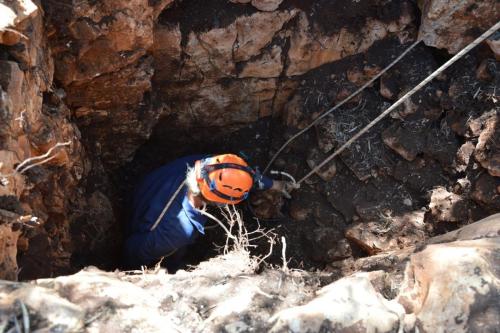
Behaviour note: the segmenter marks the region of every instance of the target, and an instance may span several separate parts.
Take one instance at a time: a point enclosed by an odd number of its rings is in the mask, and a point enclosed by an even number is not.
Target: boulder
[[[492,114],[485,122],[474,151],[474,157],[488,172],[492,176],[500,177],[500,143],[496,143],[500,138],[500,126],[498,114]]]
[[[369,255],[373,255],[382,252],[392,251],[402,249],[422,242],[426,239],[425,230],[424,217],[425,211],[415,211],[398,216],[395,216],[386,221],[382,220],[378,221],[368,222],[356,223],[348,227],[345,233],[346,238],[355,243]]]
[[[468,202],[459,195],[449,192],[443,187],[437,187],[431,191],[431,197],[429,205],[430,213],[434,219],[440,222],[457,222],[467,220],[469,215],[468,210]]]
[[[270,332],[291,332],[295,333],[304,332],[368,332],[372,331],[381,332],[392,332],[402,325],[402,319],[404,315],[404,309],[399,303],[387,300],[376,291],[370,280],[370,273],[359,273],[342,279],[319,290],[312,301],[304,305],[280,311],[270,319],[274,323]]]
[[[252,0],[251,3],[253,6],[262,11],[272,11],[276,10],[283,1],[284,0]]]
[[[412,320],[418,331],[467,332],[493,332],[499,327],[500,321],[500,280],[498,276],[498,252],[500,248],[500,237],[471,240],[465,240],[442,244],[429,245],[422,251],[411,256],[399,294],[396,299],[405,309],[406,313],[416,317]]]
[[[471,0],[463,0],[450,2],[443,0],[426,0],[419,2],[422,14],[421,23],[419,30],[419,38],[423,40],[426,45],[446,50],[453,54],[457,53],[464,47],[497,22],[500,11],[500,4],[494,0],[477,1]]]

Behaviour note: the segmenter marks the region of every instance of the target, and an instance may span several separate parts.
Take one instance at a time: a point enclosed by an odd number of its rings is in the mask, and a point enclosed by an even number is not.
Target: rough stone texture
[[[34,4],[28,1],[13,1],[2,5],[10,8],[17,16],[7,23],[9,30],[5,30],[3,25],[0,31],[17,31],[22,37],[6,45],[2,45],[0,65],[0,175],[2,182],[0,189],[0,209],[31,216],[38,221],[38,225],[28,228],[18,227],[16,232],[9,232],[7,225],[2,225],[2,231],[7,241],[0,246],[0,255],[10,263],[1,274],[13,279],[17,278],[16,257],[12,250],[16,248],[16,240],[21,230],[23,243],[18,254],[22,277],[31,274],[25,259],[30,258],[29,250],[44,258],[44,273],[36,272],[35,276],[49,275],[67,271],[71,254],[70,225],[70,206],[82,198],[75,189],[80,181],[88,172],[84,151],[80,142],[80,132],[70,121],[69,110],[61,100],[63,94],[53,88],[53,62],[49,52],[40,9]],[[67,144],[53,150],[49,156],[50,160],[43,158],[34,159],[32,163],[23,164],[27,167],[36,162],[44,162],[29,169],[17,168],[23,160],[47,154],[58,142]],[[48,245],[41,254],[34,244],[40,241]]]
[[[81,331],[85,325],[84,331],[140,331],[155,332],[180,330],[214,332],[238,332],[238,327],[251,327],[260,331],[267,327],[266,319],[270,316],[267,310],[281,309],[310,299],[311,288],[318,283],[317,279],[304,273],[292,273],[286,275],[291,279],[284,279],[281,271],[267,271],[260,275],[253,275],[254,263],[245,253],[233,253],[217,258],[200,266],[193,272],[180,271],[175,275],[168,275],[162,270],[156,273],[146,272],[136,275],[129,275],[122,273],[106,273],[93,268],[86,269],[75,275],[37,281],[33,284],[14,285],[0,280],[0,314],[0,327],[9,327],[11,318],[16,315],[15,306],[16,299],[21,300],[30,311],[30,316],[45,319],[31,326],[47,330]]]
[[[168,275],[164,270],[128,272],[104,272],[90,267],[74,275],[33,281],[29,284],[0,281],[0,327],[8,329],[15,327],[15,319],[22,328],[28,315],[31,330],[100,331],[139,331],[158,332],[167,330],[217,332],[238,332],[249,330],[280,332],[332,331],[339,332],[393,332],[400,329],[406,332],[421,331],[460,332],[494,332],[500,323],[499,310],[500,280],[498,276],[500,242],[498,214],[450,233],[430,240],[427,245],[355,260],[351,265],[367,272],[360,272],[338,279],[332,274],[267,268],[257,274],[258,260],[244,251],[233,251],[203,263],[190,272],[182,271]],[[400,273],[401,265],[405,265],[404,275]]]
[[[401,324],[400,319],[404,314],[404,309],[399,303],[386,300],[375,290],[370,280],[370,274],[360,273],[340,280],[319,290],[315,299],[302,306],[284,310],[278,313],[271,319],[276,322],[272,328],[271,332],[319,332],[324,331],[347,332],[364,332],[368,331],[389,332],[396,330]]]
[[[161,11],[174,1],[166,0],[151,2],[144,0],[133,1],[110,1],[103,3],[84,1],[69,5],[58,2],[46,2],[44,8],[50,18],[50,43],[52,47],[55,64],[55,77],[66,91],[68,104],[73,110],[80,109],[79,120],[87,135],[100,144],[97,155],[101,149],[104,159],[108,162],[130,159],[137,148],[148,136],[159,114],[151,114],[147,108],[141,107],[145,92],[151,91],[151,78],[153,74],[152,59],[149,55],[149,51],[153,45],[154,22]],[[124,135],[127,142],[123,144]]]
[[[447,50],[453,54],[458,52],[477,37],[496,23],[500,14],[500,4],[494,0],[477,1],[471,0],[463,0],[450,2],[441,0],[423,0],[418,3],[423,13],[422,18],[422,22],[419,31],[419,36],[427,45]]]
[[[408,12],[402,13],[398,20],[387,24],[377,20],[368,20],[359,32],[354,33],[346,29],[342,29],[337,33],[333,35],[323,35],[319,32],[312,30],[307,16],[303,13],[299,15],[298,26],[294,31],[290,40],[290,50],[288,54],[289,64],[286,74],[292,76],[303,74],[308,71],[324,64],[338,60],[351,55],[366,51],[375,42],[387,37],[391,34],[396,34],[404,30],[413,19],[412,14]]]
[[[262,11],[272,11],[276,10],[283,1],[284,0],[229,0],[230,2],[237,3],[245,4],[246,3],[251,3],[251,5],[258,9]]]
[[[1,27],[0,78],[2,89],[0,124],[0,173],[7,174],[26,157],[43,154],[57,142],[70,140],[72,144],[59,149],[55,159],[22,175],[14,174],[0,188],[0,194],[16,197],[23,214],[37,216],[42,227],[23,228],[17,242],[22,279],[60,274],[103,258],[120,247],[119,221],[125,218],[126,197],[143,173],[183,153],[223,150],[238,151],[247,142],[251,151],[262,151],[261,166],[285,139],[340,101],[380,71],[415,39],[418,20],[414,1],[286,1],[273,11],[258,11],[251,4],[235,5],[223,0],[214,0],[209,7],[202,0],[166,1],[104,1],[43,1],[44,22],[39,13],[30,12],[30,2],[12,1],[8,29]],[[291,266],[332,267],[352,251],[343,236],[345,222],[352,223],[373,254],[383,249],[398,249],[422,238],[419,227],[400,228],[407,233],[397,233],[398,218],[428,209],[428,190],[445,185],[452,198],[459,196],[468,204],[473,200],[480,207],[478,216],[499,211],[499,178],[495,176],[498,132],[492,131],[487,117],[498,117],[497,74],[485,60],[493,61],[491,51],[484,45],[462,59],[358,141],[330,164],[329,176],[308,178],[289,204],[279,196],[262,199],[266,204],[255,209],[267,216],[285,218],[278,233],[287,233]],[[388,100],[399,97],[441,63],[446,55],[421,44],[382,78],[380,88],[377,82],[317,127],[318,138],[308,132],[284,152],[278,168],[299,176],[308,172],[307,160],[318,163],[321,158],[308,158],[318,143],[322,158],[388,106]],[[471,15],[460,17],[461,25],[449,29],[469,28],[464,39],[477,35],[485,22],[498,19],[497,11],[470,7]],[[434,223],[451,213],[449,205],[441,212],[437,206],[426,217],[426,236],[468,223],[472,215],[453,217],[454,223]],[[240,129],[265,116],[274,116],[266,130],[234,134]],[[226,137],[230,145],[211,144],[214,136]],[[448,39],[449,30],[436,29],[433,33]],[[114,169],[135,156],[136,160],[120,170]],[[376,267],[367,259],[357,267]],[[424,7],[423,17],[430,17],[431,6]],[[390,256],[385,256],[383,269],[390,267]],[[79,141],[83,140],[89,153],[85,155]],[[254,145],[254,136],[267,138]],[[279,248],[273,255],[281,262]],[[12,210],[1,201],[0,209]],[[450,18],[443,13],[441,24]],[[54,61],[56,79],[52,80]]]
[[[421,211],[414,211],[416,212],[407,213],[401,216],[397,216],[387,221],[357,223],[349,227],[346,231],[346,238],[354,242],[370,255],[388,251],[402,249],[421,242],[425,240],[425,231],[424,216],[425,212]]]
[[[485,122],[484,128],[478,138],[478,141],[474,151],[474,157],[488,172],[492,176],[500,177],[500,127],[498,114],[493,113]]]
[[[18,269],[16,255],[17,257],[17,241],[19,237],[20,230],[15,231],[12,229],[12,225],[5,224],[1,224],[0,227],[0,279],[10,280],[17,281],[17,273]]]
[[[498,276],[498,254],[500,243],[500,237],[486,239],[458,241],[446,244],[429,245],[423,251],[412,256],[405,272],[405,280],[402,285],[397,300],[404,306],[407,313],[413,313],[416,317],[415,326],[423,331],[436,330],[439,326],[443,332],[490,332],[496,330],[500,322],[499,310],[500,306],[499,292],[500,288],[500,280]]]
[[[456,194],[448,192],[444,187],[438,187],[432,191],[429,206],[430,212],[435,220],[442,222],[457,222],[463,220],[468,216],[467,208],[467,204],[464,199],[460,196]]]

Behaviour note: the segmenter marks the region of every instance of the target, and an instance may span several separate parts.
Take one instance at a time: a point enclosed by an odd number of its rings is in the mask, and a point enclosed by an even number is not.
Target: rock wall
[[[71,111],[62,100],[64,92],[53,85],[54,63],[48,45],[40,4],[28,1],[1,3],[2,19],[0,26],[0,178],[0,198],[2,239],[0,267],[0,278],[16,279],[19,270],[39,272],[30,277],[68,272],[69,260],[73,249],[69,235],[69,217],[73,203],[78,201],[77,185],[89,170],[84,149],[80,143],[81,133],[71,120]],[[44,155],[59,143],[65,143],[43,158],[35,159],[30,163],[20,164],[27,159]],[[21,258],[20,270],[16,264],[16,255],[18,250],[26,255]],[[39,166],[34,165],[40,162],[45,162]]]
[[[208,7],[203,0],[64,1],[15,1],[0,5],[3,14],[0,29],[0,118],[0,168],[2,183],[0,187],[1,230],[7,240],[0,249],[5,278],[14,279],[18,273],[17,256],[23,279],[60,274],[78,265],[80,252],[99,250],[108,253],[119,250],[119,224],[125,194],[115,189],[141,176],[130,172],[123,176],[115,171],[133,159],[138,149],[152,143],[168,147],[158,160],[166,161],[200,142],[210,145],[215,137],[223,137],[268,116],[272,123],[265,136],[253,130],[249,135],[231,137],[236,143],[219,148],[236,150],[247,141],[268,158],[286,138],[369,80],[418,37],[427,45],[422,44],[372,86],[286,150],[274,166],[297,176],[305,173],[360,128],[449,57],[433,47],[456,52],[498,18],[498,1],[459,1],[455,5],[442,1],[368,1],[237,1],[213,0]],[[297,262],[314,262],[336,270],[336,262],[359,252],[372,255],[384,251],[404,248],[424,238],[454,228],[500,210],[499,196],[498,97],[497,42],[490,41],[488,46],[483,45],[419,93],[296,192],[289,206],[290,222],[282,232],[296,247],[290,249]],[[21,161],[48,153],[51,159],[26,171]],[[156,165],[139,157],[135,164]],[[272,216],[281,205],[271,205],[268,213]]]

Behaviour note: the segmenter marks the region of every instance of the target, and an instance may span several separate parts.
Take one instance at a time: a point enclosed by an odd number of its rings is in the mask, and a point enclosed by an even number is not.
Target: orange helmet
[[[233,154],[224,154],[196,161],[195,168],[199,188],[203,197],[209,201],[226,204],[236,204],[247,198],[249,192],[253,185],[254,172],[243,159]]]

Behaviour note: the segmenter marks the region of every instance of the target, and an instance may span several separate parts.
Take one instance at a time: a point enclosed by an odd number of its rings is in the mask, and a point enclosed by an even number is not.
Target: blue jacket
[[[181,190],[156,228],[152,232],[150,229],[171,197],[185,179],[187,168],[194,166],[195,161],[207,157],[203,155],[193,155],[178,159],[154,171],[145,177],[141,184],[137,187],[132,204],[133,211],[127,230],[129,235],[125,242],[125,257],[126,265],[130,267],[137,267],[151,264],[172,251],[190,244],[195,240],[197,233],[204,234],[204,228],[206,221],[206,217],[197,211],[188,200],[186,186]],[[260,189],[269,189],[272,185],[272,180],[264,177],[258,185]]]

